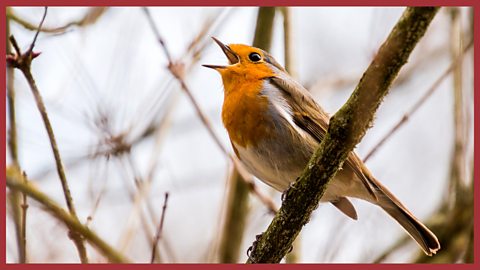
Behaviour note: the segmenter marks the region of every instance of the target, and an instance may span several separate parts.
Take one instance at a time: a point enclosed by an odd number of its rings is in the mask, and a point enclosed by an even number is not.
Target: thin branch
[[[161,48],[163,49],[165,56],[166,56],[169,63],[172,63],[172,58],[170,54],[168,48],[167,50],[166,44],[158,29],[150,12],[148,8],[146,7],[144,7],[142,8],[153,31],[156,37],[157,41],[161,44]]]
[[[453,92],[454,100],[453,104],[454,120],[454,145],[451,163],[450,182],[450,189],[449,196],[458,196],[459,191],[466,183],[467,176],[466,167],[466,157],[467,137],[465,113],[463,82],[463,72],[462,61],[464,53],[462,49],[463,43],[462,26],[460,12],[457,6],[449,8],[451,18],[450,41],[450,50],[451,58],[457,62],[457,64],[453,70]],[[451,200],[449,201],[453,202],[456,200]]]
[[[94,24],[105,12],[109,7],[90,7],[83,17],[79,20],[72,21],[62,26],[56,27],[41,27],[40,32],[46,33],[57,34],[61,34],[65,33],[70,29],[75,26],[79,27],[83,27]],[[37,31],[39,28],[35,25],[23,19],[17,15],[15,13],[13,10],[9,9],[6,14],[8,19],[14,21],[26,29],[33,31]]]
[[[64,210],[50,198],[45,194],[41,192],[31,184],[25,183],[21,180],[21,175],[14,170],[7,168],[6,179],[6,184],[9,189],[25,193],[31,198],[41,204],[42,207],[67,226],[71,232],[75,232],[76,234],[80,235],[90,243],[112,263],[125,263],[129,261],[104,241],[86,226],[80,223],[79,220],[69,213]]]
[[[165,194],[164,203],[162,209],[162,211],[160,221],[157,229],[155,238],[153,242],[152,248],[151,259],[150,263],[152,263],[155,261],[155,257],[158,243],[161,238],[164,222],[165,215],[166,211],[169,194],[167,191]]]
[[[285,193],[285,198],[280,209],[277,213],[267,230],[258,239],[253,246],[247,263],[278,263],[290,249],[294,240],[302,228],[309,220],[312,213],[316,208],[330,181],[346,159],[348,155],[361,140],[373,120],[375,112],[385,96],[402,66],[407,62],[408,58],[418,42],[424,34],[439,8],[433,7],[408,7],[403,14],[363,75],[349,99],[331,119],[327,132],[324,138],[308,163],[301,175]]]
[[[10,35],[10,40],[12,44],[17,50],[17,54],[13,56],[11,55],[7,56],[7,63],[12,66],[19,69],[22,72],[26,79],[34,96],[37,107],[40,113],[49,138],[57,169],[57,172],[60,179],[67,206],[72,217],[78,220],[65,173],[64,167],[61,159],[58,147],[50,120],[49,119],[43,99],[38,88],[31,72],[31,64],[33,59],[40,54],[33,53],[33,49],[40,30],[37,31],[29,48],[23,55],[20,51],[14,37]],[[74,232],[72,232],[70,236],[76,246],[82,263],[88,263],[88,259],[82,237]],[[40,29],[46,17],[47,11],[47,7],[45,7],[44,14],[38,28]]]
[[[7,66],[6,74],[8,113],[9,120],[8,135],[8,143],[9,151],[13,166],[20,171],[20,165],[18,155],[18,142],[16,116],[16,104],[14,82],[14,68],[11,66]],[[22,201],[18,200],[17,194],[12,194],[12,202],[14,209],[14,221],[17,240],[19,263],[27,263],[26,238],[27,211],[28,205],[26,195],[22,193]],[[6,51],[7,55],[12,55],[12,46],[6,38]],[[6,37],[10,36],[10,19],[7,17],[6,24]],[[12,8],[7,7],[7,12]],[[22,213],[17,213],[18,209]]]
[[[43,16],[38,27],[36,28],[39,30],[37,30],[31,43],[28,50],[30,52],[32,51],[34,47],[39,34],[43,24],[46,18],[47,13],[48,9],[48,7],[44,7],[44,11]]]
[[[461,54],[457,57],[455,59],[451,64],[441,75],[430,87],[425,93],[411,108],[408,112],[404,114],[400,120],[372,149],[365,157],[362,162],[365,162],[374,155],[381,146],[392,137],[392,136],[402,125],[406,123],[411,116],[418,110],[439,87],[441,84],[457,66],[461,63],[462,59],[465,54],[473,45],[473,39],[465,48]]]
[[[10,153],[10,156],[14,165],[18,167],[18,160],[17,137],[16,119],[15,100],[14,77],[14,70],[12,66],[7,66],[7,75],[6,79],[7,87],[7,94],[9,125],[8,134],[9,136],[8,141],[8,145]],[[8,42],[8,38],[10,34],[10,21],[7,17],[6,24],[6,35],[7,39],[6,46],[6,51],[7,55],[12,55],[12,46],[10,42]]]

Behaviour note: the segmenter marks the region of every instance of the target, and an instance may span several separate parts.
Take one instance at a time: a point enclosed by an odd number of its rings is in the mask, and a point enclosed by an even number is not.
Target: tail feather
[[[378,199],[377,204],[399,223],[418,244],[428,256],[431,256],[437,252],[440,248],[440,244],[436,236],[410,212],[402,205],[398,199],[393,196],[387,189],[381,186],[377,192]]]

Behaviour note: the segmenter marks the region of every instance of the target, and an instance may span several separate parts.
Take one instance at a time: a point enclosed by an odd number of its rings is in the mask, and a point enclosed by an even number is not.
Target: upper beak
[[[224,44],[214,37],[211,38],[220,46],[220,47],[226,56],[228,60],[230,65],[231,65],[235,64],[239,62],[239,59],[237,55],[232,51],[230,47]],[[216,69],[221,68],[225,68],[225,66],[213,65],[202,65],[205,67]]]

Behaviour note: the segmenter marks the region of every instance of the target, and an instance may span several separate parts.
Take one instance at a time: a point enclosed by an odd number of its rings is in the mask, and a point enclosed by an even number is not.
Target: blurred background
[[[214,36],[225,43],[254,44],[268,51],[298,79],[331,115],[346,101],[379,47],[401,15],[405,8],[341,7],[264,8],[250,7],[152,7],[147,9],[139,7],[51,7],[48,12],[34,50],[42,54],[33,61],[32,73],[45,103],[57,141],[79,220],[133,262],[151,263],[152,248],[157,243],[153,262],[244,262],[255,236],[265,230],[274,216],[265,202],[269,201],[279,208],[281,195],[255,178],[255,193],[242,181],[208,129],[212,130],[229,153],[233,152],[220,118],[223,95],[220,75],[200,64],[226,64],[225,56],[209,37]],[[442,247],[438,255],[427,258],[399,225],[378,207],[353,199],[359,217],[358,221],[351,220],[328,204],[321,204],[301,233],[285,262],[333,262],[434,262],[451,263],[473,262],[473,49],[466,48],[472,39],[473,8],[441,8],[378,110],[374,124],[356,149],[375,176],[439,237]],[[28,84],[20,71],[7,70],[7,166],[17,166],[25,172],[32,184],[67,210],[46,131]],[[7,200],[6,233],[7,262],[79,262],[79,256],[64,224],[45,211],[37,202],[27,198],[26,245],[22,252],[17,232],[21,226],[15,217],[15,200]],[[44,12],[44,7],[12,7],[7,9],[7,32],[14,36],[23,52],[28,49]],[[191,96],[186,93],[168,67],[169,61],[148,19],[153,20],[176,67],[182,74]],[[86,243],[89,262],[107,262],[106,258],[90,245]],[[201,121],[200,113],[208,118],[209,126]],[[389,131],[403,119],[401,126],[394,132]],[[463,62],[450,69],[453,62],[459,62],[464,53]],[[258,191],[266,198],[260,200]]]

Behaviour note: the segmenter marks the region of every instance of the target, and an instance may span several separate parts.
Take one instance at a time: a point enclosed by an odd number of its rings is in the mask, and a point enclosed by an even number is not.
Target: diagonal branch
[[[58,204],[53,201],[45,194],[40,191],[31,184],[28,183],[32,181],[25,182],[21,180],[24,177],[16,170],[7,168],[6,179],[6,184],[9,189],[15,192],[21,192],[28,195],[32,199],[40,203],[45,210],[50,213],[56,218],[61,221],[69,228],[70,232],[74,231],[79,234],[90,243],[112,263],[125,263],[129,261],[115,250],[107,243],[103,241],[100,237],[86,226],[80,223],[78,219],[63,209]]]
[[[363,75],[354,91],[347,102],[331,119],[326,135],[299,178],[286,192],[285,200],[265,233],[259,237],[253,247],[247,263],[278,263],[290,249],[294,240],[304,225],[309,221],[311,214],[318,204],[329,183],[357,143],[361,141],[366,131],[371,124],[376,110],[387,93],[391,84],[397,75],[400,69],[407,61],[410,54],[417,43],[423,36],[439,8],[433,7],[409,7],[405,11],[378,52],[370,65]]]

